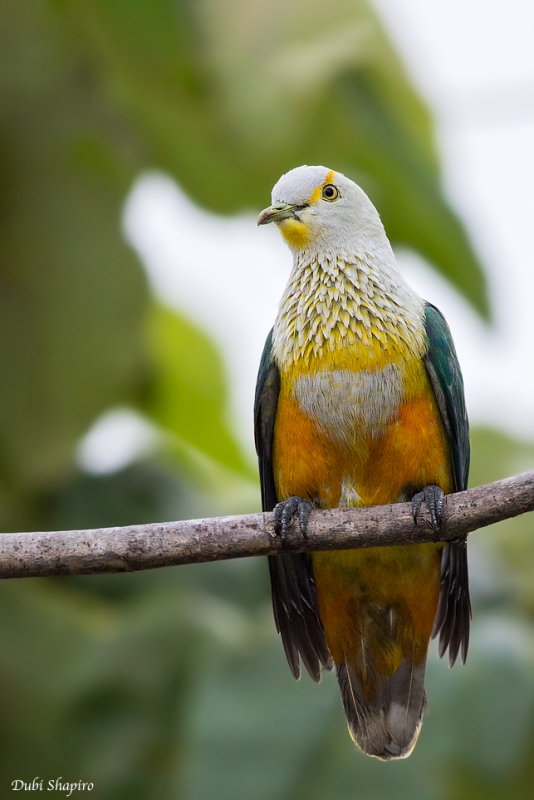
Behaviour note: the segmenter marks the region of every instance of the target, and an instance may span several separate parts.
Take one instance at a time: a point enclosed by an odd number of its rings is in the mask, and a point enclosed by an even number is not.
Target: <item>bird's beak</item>
[[[282,203],[277,203],[263,210],[260,214],[257,221],[257,225],[264,225],[273,222],[280,222],[289,218],[295,218],[296,216],[295,212],[304,206],[293,205]]]

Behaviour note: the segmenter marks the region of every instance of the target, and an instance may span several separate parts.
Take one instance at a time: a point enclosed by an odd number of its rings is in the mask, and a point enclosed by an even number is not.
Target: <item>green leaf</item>
[[[225,375],[219,354],[207,336],[191,322],[167,308],[159,305],[153,305],[147,321],[147,337],[152,369],[151,381],[143,410],[158,424],[176,436],[182,442],[192,447],[232,470],[249,472],[250,468],[239,448],[228,420],[229,414]]]

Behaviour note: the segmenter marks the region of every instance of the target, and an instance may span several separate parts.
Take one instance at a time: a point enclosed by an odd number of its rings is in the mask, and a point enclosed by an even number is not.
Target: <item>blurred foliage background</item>
[[[255,466],[228,417],[229,388],[217,347],[201,329],[152,298],[142,269],[120,234],[121,207],[136,176],[149,166],[165,170],[202,206],[223,213],[262,208],[274,178],[299,163],[332,163],[355,178],[372,194],[394,243],[419,252],[447,277],[485,318],[490,316],[483,272],[460,220],[443,195],[431,120],[370,6],[362,0],[333,0],[329,4],[281,0],[156,0],[144,3],[127,0],[4,0],[0,33],[0,362],[4,381],[0,395],[0,525],[4,531],[110,525],[259,509],[259,500],[244,504],[242,487],[255,481]],[[409,761],[385,766],[356,754],[348,738],[334,679],[327,675],[319,687],[291,680],[272,622],[265,564],[253,560],[116,576],[4,582],[0,589],[2,720],[0,728],[0,792],[5,795],[12,779],[40,777],[93,781],[95,798],[310,800],[389,797],[455,800],[527,797],[534,780],[534,583],[528,518],[489,531],[472,544],[473,599],[476,617],[468,666],[450,671],[432,655],[428,670],[429,711],[419,744]],[[84,473],[75,457],[80,440],[100,414],[117,406],[133,409],[159,433],[150,452],[117,472],[98,476]],[[534,447],[493,430],[474,430],[472,485],[531,467]]]

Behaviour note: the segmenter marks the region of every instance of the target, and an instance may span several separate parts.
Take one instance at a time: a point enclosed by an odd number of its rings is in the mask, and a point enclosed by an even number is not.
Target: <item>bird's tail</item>
[[[378,696],[367,697],[356,672],[348,661],[337,666],[337,675],[340,686],[343,704],[347,717],[350,734],[354,741],[364,753],[385,760],[408,757],[414,747],[421,727],[426,698],[423,686],[425,663],[415,667],[404,660],[394,675],[382,681],[383,685]]]
[[[319,608],[327,645],[335,665],[351,736],[364,753],[386,760],[408,756],[416,743],[426,702],[424,679],[427,653],[440,590],[440,555],[434,544],[410,546],[350,551],[314,554],[313,564]]]
[[[364,613],[366,632],[360,639],[356,652],[347,654],[341,662],[335,665],[350,733],[355,743],[366,754],[386,760],[408,757],[415,745],[421,727],[426,698],[424,687],[424,679],[428,641],[412,639],[411,645],[406,646],[406,640],[412,638],[406,630],[399,636],[393,609],[381,609],[379,614]]]

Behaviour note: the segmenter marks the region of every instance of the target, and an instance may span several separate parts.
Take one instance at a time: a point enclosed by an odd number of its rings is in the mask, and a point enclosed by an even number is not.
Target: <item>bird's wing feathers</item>
[[[464,396],[463,379],[448,325],[439,310],[429,303],[425,306],[425,325],[427,340],[427,349],[424,359],[426,370],[431,382],[450,446],[455,488],[456,492],[465,490],[467,486],[470,456],[469,429]],[[441,585],[439,602],[432,636],[439,636],[439,652],[442,656],[448,648],[450,665],[454,663],[460,651],[463,663],[466,658],[468,645],[471,610],[469,595],[466,541],[464,537],[461,541],[448,543],[443,550],[441,566]]]
[[[425,310],[425,326],[428,343],[425,359],[425,365],[429,375],[450,444],[456,491],[464,491],[467,487],[470,457],[469,428],[464,396],[463,378],[448,325],[439,310],[427,302]]]
[[[317,606],[316,589],[310,559],[307,554],[284,553],[269,557],[269,564],[272,592],[273,609],[277,630],[281,635],[286,656],[292,672],[297,679],[300,675],[300,663],[301,659],[313,679],[319,681],[321,665],[331,667],[330,658]],[[278,368],[272,357],[272,330],[268,335],[259,368],[254,409],[255,441],[258,454],[263,511],[271,511],[278,501],[274,480],[272,456],[274,428],[280,385],[280,376]]]
[[[280,376],[278,368],[272,357],[272,339],[273,331],[271,330],[267,338],[262,355],[257,380],[254,408],[254,429],[256,450],[258,455],[263,511],[272,511],[277,502],[272,463],[273,436],[280,386]]]

